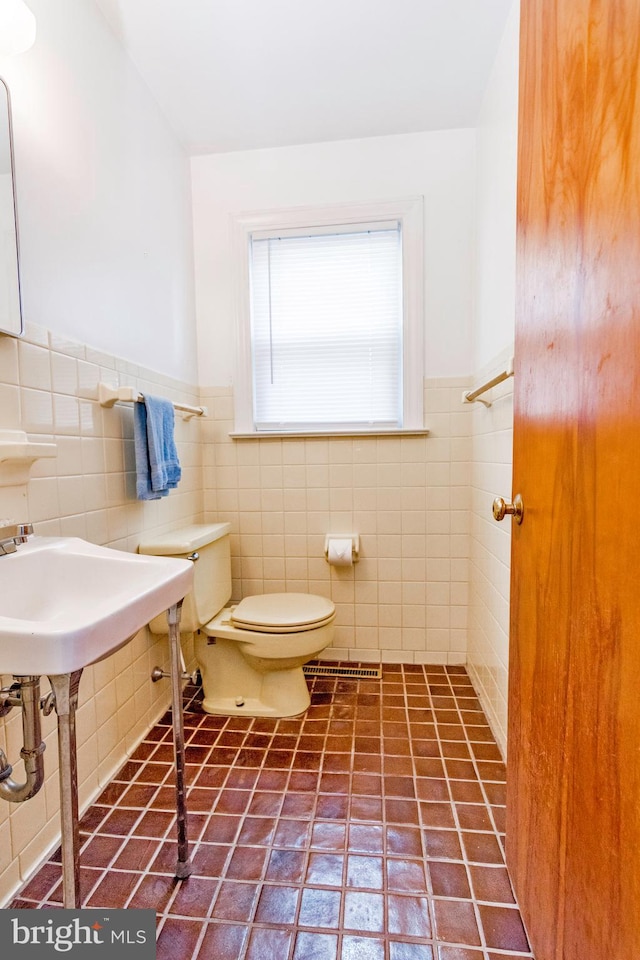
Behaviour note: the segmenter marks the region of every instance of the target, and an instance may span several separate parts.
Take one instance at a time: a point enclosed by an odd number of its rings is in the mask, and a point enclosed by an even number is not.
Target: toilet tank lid
[[[161,556],[172,556],[190,553],[229,534],[231,527],[230,523],[223,522],[212,524],[194,524],[179,528],[141,542],[138,547],[138,553],[143,554]]]
[[[292,592],[258,595],[245,598],[234,608],[231,617],[233,623],[238,626],[263,632],[284,632],[324,625],[335,617],[335,606],[331,600],[322,596]]]

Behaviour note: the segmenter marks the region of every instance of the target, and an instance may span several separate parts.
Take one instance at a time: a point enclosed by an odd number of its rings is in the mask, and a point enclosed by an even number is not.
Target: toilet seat
[[[230,621],[233,626],[261,633],[276,633],[281,634],[303,632],[317,629],[331,622],[335,616],[335,607],[332,601],[322,596],[300,593],[274,593],[244,598],[231,612]]]

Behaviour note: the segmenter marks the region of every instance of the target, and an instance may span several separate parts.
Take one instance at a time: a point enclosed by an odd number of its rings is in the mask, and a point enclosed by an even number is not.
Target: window
[[[236,395],[238,433],[309,433],[380,432],[422,428],[422,288],[421,201],[403,201],[325,209],[287,211],[237,221],[240,261],[241,302],[239,373]]]

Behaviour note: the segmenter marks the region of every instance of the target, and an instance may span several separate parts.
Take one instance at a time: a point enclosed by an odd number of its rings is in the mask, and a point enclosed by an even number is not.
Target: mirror
[[[18,235],[14,161],[9,90],[5,82],[0,77],[0,332],[20,337],[23,332],[23,322],[21,312]]]

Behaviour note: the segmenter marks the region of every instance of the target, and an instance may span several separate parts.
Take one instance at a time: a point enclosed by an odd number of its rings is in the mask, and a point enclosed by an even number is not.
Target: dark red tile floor
[[[172,874],[176,862],[171,717],[163,717],[82,819],[82,904],[91,907],[152,907],[158,915],[158,958],[217,960],[518,960],[532,957],[504,864],[505,775],[501,757],[465,669],[460,667],[386,665],[381,680],[311,678],[312,704],[305,716],[281,720],[212,717],[202,712],[200,689],[186,690],[185,723],[193,876],[177,882]],[[61,902],[59,854],[55,854],[22,889],[13,907],[55,907]]]

